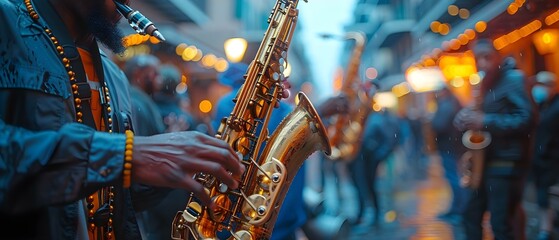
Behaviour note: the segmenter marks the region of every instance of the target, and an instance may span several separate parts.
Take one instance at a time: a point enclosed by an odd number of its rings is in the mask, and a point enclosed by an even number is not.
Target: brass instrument
[[[202,183],[216,207],[211,209],[203,205],[191,194],[185,210],[177,213],[173,221],[171,235],[172,239],[218,239],[218,232],[231,234],[230,239],[254,240],[270,238],[279,210],[290,185],[298,170],[309,155],[318,150],[322,150],[327,154],[331,153],[325,130],[320,118],[308,98],[302,92],[297,95],[297,107],[287,116],[282,121],[270,137],[268,134],[268,123],[274,107],[282,97],[283,91],[281,85],[283,68],[297,19],[298,14],[297,5],[299,0],[277,0],[268,21],[269,25],[254,60],[250,65],[245,76],[246,80],[234,100],[236,104],[230,115],[222,120],[217,132],[216,137],[225,141],[243,157],[241,161],[247,169],[240,178],[238,189],[230,189],[211,175],[201,173],[195,174],[195,179]],[[263,146],[263,151],[259,153]]]
[[[484,150],[491,142],[491,136],[488,132],[477,130],[467,130],[462,137],[462,142],[465,147],[469,149],[468,151],[463,154],[460,160],[460,169],[462,175],[460,181],[461,186],[473,189],[477,189],[480,185],[483,173],[485,161]],[[478,76],[481,80],[476,84],[472,84],[473,110],[477,111],[481,110],[483,99],[481,92],[481,81],[486,74],[483,72],[479,72]]]
[[[347,70],[343,85],[341,91],[349,99],[349,114],[340,114],[334,117],[334,122],[328,129],[332,151],[330,159],[335,160],[339,160],[350,161],[354,159],[358,153],[360,149],[364,125],[371,110],[370,102],[370,98],[367,93],[360,85],[361,81],[358,73],[362,55],[366,42],[366,38],[364,34],[360,32],[350,32],[346,34],[346,38],[354,40],[355,44]]]

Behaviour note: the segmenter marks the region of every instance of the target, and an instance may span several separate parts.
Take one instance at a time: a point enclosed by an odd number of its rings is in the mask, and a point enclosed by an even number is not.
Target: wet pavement
[[[354,240],[366,239],[385,240],[411,239],[416,240],[461,240],[465,239],[462,226],[460,220],[448,221],[440,220],[437,216],[446,211],[450,197],[449,189],[440,166],[440,161],[437,156],[429,156],[424,172],[412,171],[417,174],[410,174],[410,164],[392,158],[379,168],[379,176],[377,187],[380,193],[381,216],[382,220],[378,224],[366,223],[352,227],[349,239]],[[351,219],[355,214],[354,189],[342,180],[341,200],[337,204],[332,204],[331,208],[339,208],[341,213]],[[527,216],[526,229],[527,239],[535,239],[537,232],[537,219],[535,215],[537,208],[531,197],[525,197],[524,208]],[[486,219],[484,225],[484,239],[492,239],[489,223]],[[364,215],[372,216],[372,209],[368,209]],[[527,195],[531,194],[528,188]]]

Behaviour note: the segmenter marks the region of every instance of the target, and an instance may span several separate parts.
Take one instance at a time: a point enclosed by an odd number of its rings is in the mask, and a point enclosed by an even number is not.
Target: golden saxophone
[[[241,177],[238,189],[230,189],[211,175],[199,173],[194,177],[204,185],[216,207],[212,209],[202,205],[191,193],[185,210],[177,213],[172,224],[171,239],[218,239],[218,233],[230,235],[229,239],[253,240],[270,238],[280,208],[291,182],[304,161],[309,155],[318,150],[323,150],[327,155],[331,152],[323,124],[313,106],[303,93],[299,93],[297,107],[287,116],[282,121],[271,136],[268,136],[268,123],[275,104],[281,99],[283,90],[280,83],[284,78],[282,73],[288,50],[296,24],[298,14],[297,5],[299,0],[277,0],[268,21],[269,25],[259,49],[245,76],[245,82],[238,92],[234,100],[236,104],[230,115],[222,120],[215,136],[225,141],[242,156],[242,162],[247,169]],[[262,146],[264,151],[259,153]]]
[[[485,161],[484,150],[491,142],[491,136],[488,132],[477,130],[467,130],[462,137],[462,142],[465,147],[470,149],[462,155],[460,159],[460,163],[461,177],[460,182],[461,186],[473,189],[477,189],[480,185],[482,178]],[[481,81],[486,73],[479,71],[478,75],[480,82],[476,84],[472,84],[473,110],[476,111],[481,110],[483,101],[481,93]]]
[[[329,127],[328,131],[332,148],[332,153],[329,159],[336,160],[352,161],[358,153],[360,149],[364,125],[371,110],[370,99],[367,93],[361,86],[361,81],[358,73],[362,55],[366,42],[366,38],[363,32],[348,32],[345,38],[354,40],[355,44],[347,70],[343,85],[341,91],[349,99],[349,114],[341,114],[334,117],[334,123]]]

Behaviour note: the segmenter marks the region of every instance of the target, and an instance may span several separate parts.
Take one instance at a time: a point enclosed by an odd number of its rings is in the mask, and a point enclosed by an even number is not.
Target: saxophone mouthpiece
[[[162,35],[154,24],[146,17],[141,13],[132,9],[128,6],[117,1],[114,1],[115,4],[119,13],[123,15],[128,21],[131,27],[139,34],[143,35],[147,34],[154,37],[163,42],[166,40],[163,35]]]

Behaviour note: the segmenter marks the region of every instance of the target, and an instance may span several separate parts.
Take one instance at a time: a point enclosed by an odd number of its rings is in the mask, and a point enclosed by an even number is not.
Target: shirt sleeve
[[[484,119],[484,125],[487,130],[496,135],[511,135],[524,134],[528,133],[532,126],[534,119],[533,112],[533,108],[526,91],[524,87],[524,80],[522,76],[523,75],[515,74],[505,80],[509,83],[502,87],[506,87],[507,112],[501,113],[486,113]]]
[[[0,212],[19,213],[50,205],[68,203],[85,197],[102,186],[119,184],[123,167],[125,136],[121,134],[110,134],[96,131],[86,126],[75,123],[67,124],[57,131],[48,131],[34,132],[6,124],[0,119]]]

